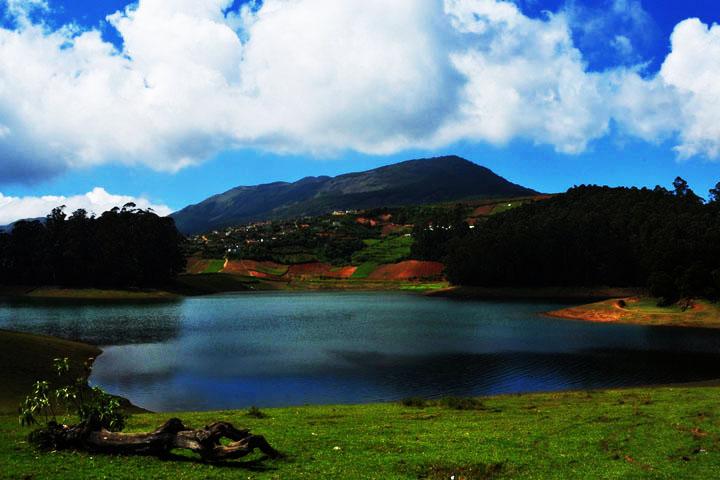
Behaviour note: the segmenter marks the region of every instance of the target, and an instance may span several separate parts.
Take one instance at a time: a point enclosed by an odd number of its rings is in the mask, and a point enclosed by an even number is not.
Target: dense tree
[[[717,183],[716,183],[715,187],[710,189],[709,192],[709,201],[712,203],[720,203],[720,182],[719,182]]]
[[[185,259],[181,249],[183,238],[178,232],[172,219],[160,217],[150,210],[137,209],[133,203],[104,213],[98,218],[88,216],[85,210],[77,210],[67,217],[63,207],[56,208],[43,221],[21,221],[16,223],[11,233],[0,235],[0,282],[7,284],[128,287],[159,286],[167,283],[184,269]]]
[[[470,230],[465,220],[468,212],[466,207],[462,205],[458,205],[449,209],[432,209],[423,214],[417,214],[413,231],[414,241],[411,250],[411,257],[419,260],[441,261],[448,253],[448,247],[452,239],[464,237]]]
[[[677,179],[672,194],[663,188],[649,189],[580,186],[544,201],[532,203],[490,218],[471,233],[451,241],[446,259],[448,276],[453,283],[493,286],[563,286],[649,286],[656,295],[672,301],[682,296],[717,297],[720,293],[720,211],[712,204],[703,204],[682,179]]]

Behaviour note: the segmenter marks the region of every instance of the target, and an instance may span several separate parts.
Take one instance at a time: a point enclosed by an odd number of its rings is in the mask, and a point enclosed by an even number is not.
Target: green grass
[[[284,275],[289,269],[289,265],[279,265],[273,268],[273,267],[261,265],[257,265],[256,271],[270,275],[279,277]]]
[[[520,201],[511,201],[507,202],[502,202],[495,205],[492,211],[491,215],[502,213],[513,209],[523,205],[526,202]]]
[[[658,299],[652,298],[642,298],[635,302],[630,302],[626,303],[626,309],[634,312],[650,314],[666,314],[670,313],[677,314],[682,314],[683,312],[682,308],[677,304],[662,307],[658,306]]]
[[[177,414],[190,426],[198,427],[215,420],[227,420],[265,436],[271,444],[287,455],[287,459],[259,461],[257,455],[246,460],[217,465],[203,464],[189,454],[166,460],[142,457],[122,457],[69,452],[35,453],[24,440],[28,430],[20,428],[13,416],[0,417],[0,478],[104,478],[123,479],[146,478],[357,479],[448,479],[453,475],[470,479],[505,478],[591,479],[691,478],[704,479],[717,478],[720,464],[720,388],[668,388],[491,397],[475,402],[456,400],[417,406],[419,402],[350,406],[314,406],[262,410],[267,418],[254,418],[245,411]],[[171,415],[165,414],[144,414],[131,417],[128,431],[152,430]]]
[[[449,282],[409,282],[401,284],[400,289],[408,291],[419,291],[423,292],[439,290],[444,289],[449,287]]]
[[[71,377],[76,377],[82,373],[82,365],[88,358],[97,356],[101,352],[98,348],[88,345],[40,335],[36,335],[0,330],[0,388],[0,413],[16,412],[21,401],[28,393],[36,380],[52,380],[56,377],[52,367],[52,359],[66,357],[71,359],[73,368]]]
[[[332,290],[338,291],[342,290],[351,291],[402,291],[425,292],[448,288],[448,282],[419,282],[384,280],[370,280],[366,278],[353,278],[347,279],[330,279],[322,278],[302,280],[294,280],[286,285],[287,289],[301,291]]]
[[[377,264],[396,263],[409,257],[413,241],[412,237],[403,236],[390,236],[383,239],[376,239],[364,240],[366,247],[352,255],[352,264],[357,265],[368,262],[372,262]]]
[[[375,262],[366,262],[359,265],[356,270],[351,277],[351,279],[364,279],[368,277],[379,265]]]
[[[208,274],[213,273],[217,273],[221,271],[224,267],[225,263],[225,259],[213,259],[208,261],[208,263],[206,267],[202,273]]]

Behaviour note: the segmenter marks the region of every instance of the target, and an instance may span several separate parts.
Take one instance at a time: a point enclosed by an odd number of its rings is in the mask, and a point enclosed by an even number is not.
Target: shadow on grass
[[[160,457],[156,457],[158,460],[166,462],[180,462],[211,466],[217,468],[245,470],[255,472],[270,472],[278,469],[271,462],[285,461],[289,461],[288,457],[284,457],[273,459],[268,456],[264,455],[258,458],[250,460],[244,460],[240,461],[236,460],[220,462],[211,462],[205,461],[198,457],[194,457],[175,453],[171,453]]]

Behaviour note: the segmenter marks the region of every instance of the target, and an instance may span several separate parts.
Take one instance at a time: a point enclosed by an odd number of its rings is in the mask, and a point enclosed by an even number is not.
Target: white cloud
[[[111,194],[101,187],[96,187],[91,191],[82,195],[68,196],[35,196],[19,197],[5,196],[0,192],[0,225],[8,224],[20,219],[44,217],[54,208],[65,205],[67,214],[79,209],[84,209],[89,212],[98,215],[115,207],[121,207],[128,203],[135,203],[138,208],[146,209],[151,208],[159,215],[164,216],[169,215],[172,211],[168,206],[153,204],[145,198]]]
[[[689,19],[677,25],[672,35],[672,53],[666,58],[659,75],[666,84],[676,88],[687,100],[683,102],[680,134],[681,143],[675,148],[683,158],[701,154],[711,158],[720,158],[720,25],[714,24],[710,27],[697,19]]]
[[[98,30],[66,27],[53,31],[27,14],[48,8],[42,0],[4,0],[16,7],[9,13],[23,19],[14,30],[0,28],[0,182],[42,178],[64,170],[108,163],[142,164],[158,170],[175,171],[228,148],[249,147],[274,151],[331,154],[348,149],[369,153],[389,153],[411,148],[442,147],[460,139],[501,144],[520,137],[570,154],[584,151],[590,142],[606,134],[613,120],[627,133],[653,142],[678,135],[680,155],[719,157],[718,142],[717,65],[720,60],[717,27],[709,28],[698,21],[680,24],[673,36],[673,50],[658,76],[645,78],[639,67],[625,66],[600,72],[589,72],[585,58],[573,39],[571,15],[565,10],[538,20],[527,17],[512,2],[493,0],[268,0],[259,8],[222,13],[232,4],[231,0],[143,0],[107,18],[123,39],[122,52],[103,40]],[[638,0],[612,0],[610,10],[637,26],[647,20]],[[633,48],[632,40],[615,37],[619,51]]]
[[[604,134],[608,127],[609,116],[604,107],[599,76],[586,72],[580,51],[574,47],[564,15],[552,16],[545,20],[534,20],[523,15],[513,4],[479,0],[453,0],[447,2],[449,14],[454,17],[458,30],[481,34],[464,51],[452,54],[454,64],[467,80],[462,92],[462,99],[456,115],[444,126],[441,138],[447,142],[465,138],[503,143],[517,137],[528,138],[537,143],[553,145],[559,152],[574,153],[583,151],[591,140]]]

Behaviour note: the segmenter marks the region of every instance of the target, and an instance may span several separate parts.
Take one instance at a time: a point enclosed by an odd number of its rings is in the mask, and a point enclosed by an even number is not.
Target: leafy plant
[[[53,388],[49,380],[42,380],[35,383],[31,392],[20,405],[19,420],[23,426],[44,423],[43,427],[30,434],[30,441],[39,447],[48,448],[56,448],[57,432],[63,428],[59,422],[59,416],[75,414],[82,425],[95,429],[104,428],[111,431],[121,431],[124,427],[127,416],[121,407],[119,400],[105,392],[101,388],[88,386],[86,381],[90,372],[90,360],[84,364],[83,373],[73,379],[71,374],[69,358],[55,358],[52,363],[57,376],[56,381],[58,387]]]

